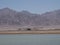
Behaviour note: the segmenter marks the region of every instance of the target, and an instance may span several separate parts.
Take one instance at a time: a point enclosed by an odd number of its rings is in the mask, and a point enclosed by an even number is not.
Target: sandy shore
[[[0,31],[0,34],[60,34],[60,31]]]

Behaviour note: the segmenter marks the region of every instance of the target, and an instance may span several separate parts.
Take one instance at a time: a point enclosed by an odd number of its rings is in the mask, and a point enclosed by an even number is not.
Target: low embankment
[[[60,34],[60,31],[0,31],[0,34]]]

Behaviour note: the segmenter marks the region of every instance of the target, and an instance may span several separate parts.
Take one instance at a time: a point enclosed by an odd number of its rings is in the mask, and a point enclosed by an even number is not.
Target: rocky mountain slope
[[[56,25],[60,25],[60,10],[50,11],[52,12],[47,12],[43,14],[39,15],[40,14],[34,14],[27,11],[24,11],[18,12],[14,10],[7,8],[2,8],[4,9],[0,9],[0,25],[15,25],[26,26],[30,25],[31,26],[47,26]]]

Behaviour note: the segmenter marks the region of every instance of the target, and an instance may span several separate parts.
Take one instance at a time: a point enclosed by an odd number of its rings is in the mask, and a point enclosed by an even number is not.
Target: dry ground
[[[58,31],[0,31],[0,34],[60,34],[60,33],[59,29]]]

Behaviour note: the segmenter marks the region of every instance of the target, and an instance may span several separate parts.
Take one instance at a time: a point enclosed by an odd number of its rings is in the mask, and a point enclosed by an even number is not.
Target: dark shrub
[[[21,28],[19,28],[18,31],[21,31]]]
[[[29,28],[27,28],[27,31],[31,31],[31,29]]]

